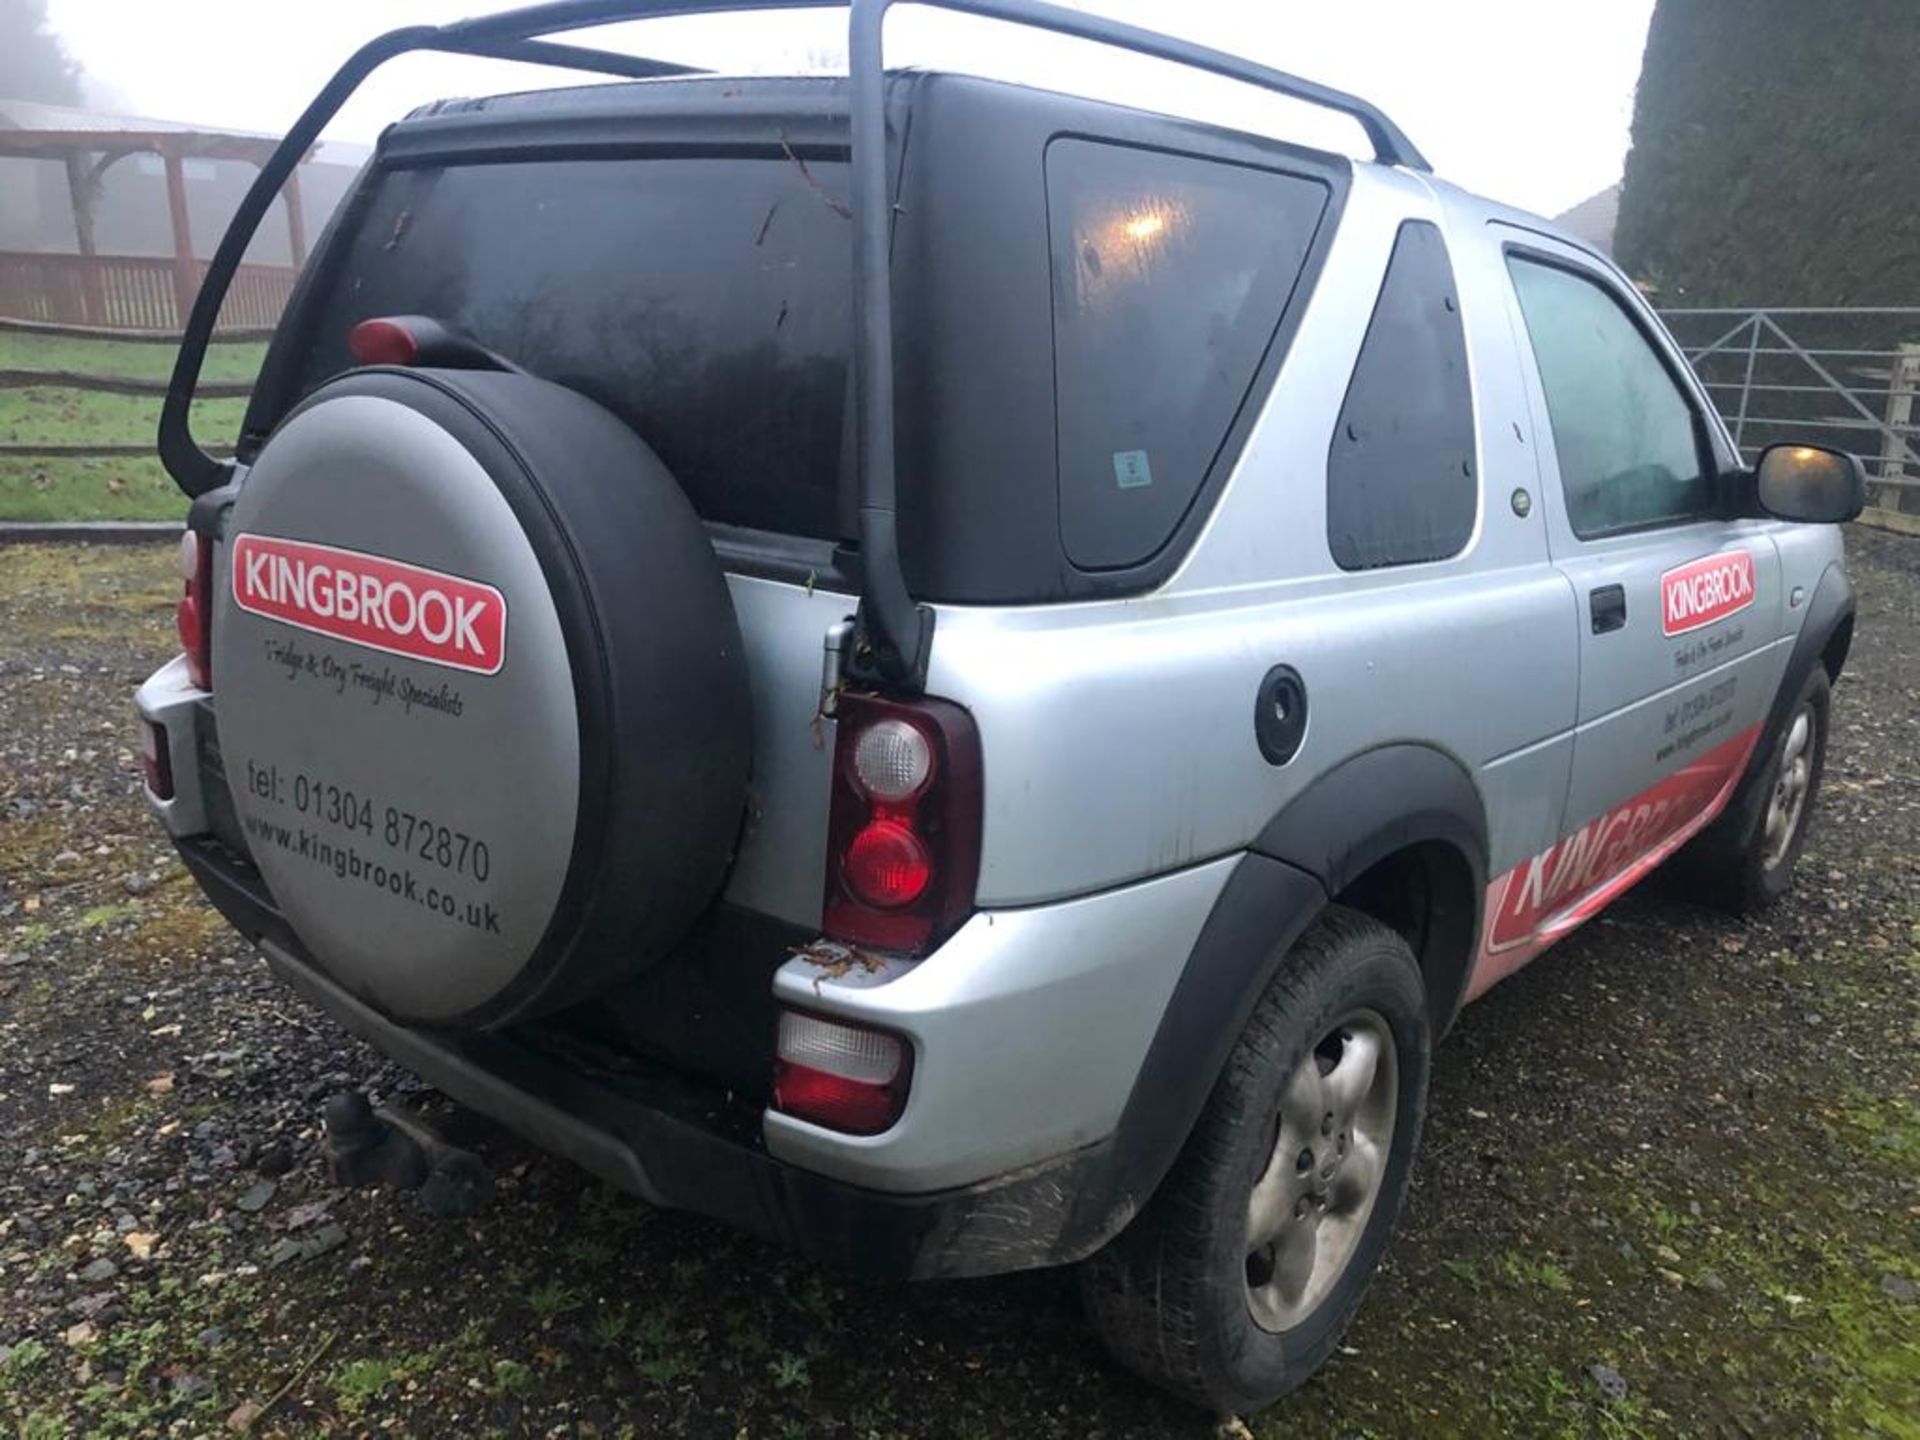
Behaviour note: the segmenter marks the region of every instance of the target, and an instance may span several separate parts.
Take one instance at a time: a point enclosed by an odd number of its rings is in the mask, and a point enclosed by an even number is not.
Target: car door
[[[1724,473],[1735,467],[1734,453],[1683,358],[1629,284],[1582,251],[1518,229],[1503,244],[1538,435],[1552,438],[1539,457],[1552,562],[1572,587],[1579,616],[1580,684],[1573,758],[1561,840],[1515,873],[1492,918],[1491,945],[1547,943],[1586,918],[1655,865],[1717,813],[1746,764],[1783,664],[1779,559],[1766,521],[1726,519]]]

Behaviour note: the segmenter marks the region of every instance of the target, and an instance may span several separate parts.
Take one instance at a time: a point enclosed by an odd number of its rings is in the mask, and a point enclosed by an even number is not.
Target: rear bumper
[[[898,1034],[914,1048],[913,1085],[898,1123],[877,1136],[848,1135],[755,1107],[741,1124],[757,1154],[859,1190],[917,1197],[995,1187],[1005,1176],[1051,1171],[1112,1143],[1130,1104],[1190,956],[1237,862],[1230,856],[1066,900],[977,913],[931,955],[914,963],[866,956],[855,965],[817,965],[806,945],[812,932],[769,924],[746,937],[716,933],[691,944],[667,1004],[659,1004],[669,965],[625,992],[613,992],[599,1013],[620,1034],[605,1037],[617,1060],[645,1053],[669,1075],[691,1074],[765,1098],[776,1007],[810,1010]],[[208,891],[242,931],[266,944],[297,984],[311,964],[251,864],[239,808],[248,802],[226,784],[211,696],[193,687],[178,659],[151,677],[136,697],[141,715],[165,730],[176,793],[148,801]],[[352,992],[322,993],[307,985],[320,1004],[354,1023],[343,1007],[364,1004]],[[663,1183],[657,1166],[621,1183],[659,1195]],[[389,1051],[399,1042],[357,1027]],[[758,910],[735,906],[752,921],[768,919]]]
[[[398,1025],[331,981],[313,963],[273,905],[253,868],[213,839],[176,839],[181,857],[219,911],[262,949],[275,971],[344,1026],[463,1105],[497,1120],[528,1140],[654,1203],[710,1216],[858,1274],[876,1278],[930,1278],[981,1275],[1069,1262],[1095,1250],[1127,1216],[1086,1207],[1080,1198],[1102,1188],[1082,1183],[1105,1166],[1107,1141],[980,1183],[917,1194],[884,1193],[784,1162],[768,1152],[761,1135],[761,1112],[667,1070],[565,1048],[564,1039],[553,1033],[445,1034]]]
[[[167,756],[174,783],[174,795],[166,800],[146,791],[149,807],[170,835],[176,837],[206,832],[210,825],[199,750],[199,711],[208,694],[193,684],[184,654],[178,655],[154,673],[140,687],[135,698],[136,711],[144,721],[159,727],[166,738]]]

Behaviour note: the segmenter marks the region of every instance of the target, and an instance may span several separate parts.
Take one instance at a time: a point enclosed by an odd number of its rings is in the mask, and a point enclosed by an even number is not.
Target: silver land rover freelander
[[[1863,496],[1857,461],[1813,446],[1774,447],[1746,465],[1670,337],[1624,275],[1579,241],[1438,181],[1403,133],[1365,101],[1213,51],[1031,0],[939,0],[948,7],[1155,56],[1341,112],[1362,127],[1372,159],[971,76],[883,69],[884,0],[854,0],[848,78],[722,79],[549,38],[590,24],[714,8],[701,0],[568,0],[371,42],[308,108],[239,210],[196,304],[165,409],[160,453],[191,502],[179,655],[139,689],[150,803],[208,897],[295,989],[453,1098],[657,1204],[704,1212],[869,1275],[946,1278],[1077,1263],[1092,1323],[1127,1366],[1199,1404],[1246,1411],[1296,1387],[1336,1346],[1388,1241],[1420,1134],[1433,1044],[1462,1008],[1670,857],[1727,905],[1759,906],[1784,889],[1803,844],[1855,611],[1837,530]],[[298,283],[228,462],[194,443],[188,408],[225,287],[278,186],[352,88],[381,61],[422,48],[604,71],[592,86],[429,105],[389,128]],[[360,1154],[397,1124],[350,1095],[327,1113],[337,1148]]]

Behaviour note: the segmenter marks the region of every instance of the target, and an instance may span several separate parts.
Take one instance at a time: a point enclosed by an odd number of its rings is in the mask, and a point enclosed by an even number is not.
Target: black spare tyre
[[[749,769],[749,697],[739,632],[725,577],[683,492],[642,439],[585,396],[524,374],[372,368],[324,384],[279,426],[248,471],[227,522],[212,641],[221,753],[251,855],[293,931],[333,978],[399,1019],[442,1026],[496,1026],[584,999],[662,957],[717,895],[740,829]]]

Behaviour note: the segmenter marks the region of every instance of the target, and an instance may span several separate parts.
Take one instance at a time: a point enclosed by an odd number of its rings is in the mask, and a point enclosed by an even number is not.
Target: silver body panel
[[[149,807],[169,835],[184,837],[205,832],[209,828],[204,793],[198,770],[199,737],[198,720],[199,705],[210,696],[193,683],[185,654],[180,654],[149,676],[140,686],[135,697],[136,712],[144,722],[160,726],[166,736],[168,760],[175,787],[174,796],[164,800],[143,788]]]
[[[1757,726],[1778,684],[1797,625],[1785,593],[1810,589],[1841,550],[1837,531],[1762,521],[1703,522],[1590,544],[1567,528],[1551,433],[1501,245],[1517,220],[1528,238],[1624,285],[1604,261],[1540,225],[1420,176],[1360,165],[1328,263],[1235,471],[1200,539],[1172,580],[1152,594],[1109,602],[1005,608],[940,607],[928,690],[969,707],[981,729],[986,785],[979,905],[1027,917],[1001,934],[977,920],[906,976],[833,977],[793,960],[776,981],[782,999],[903,1030],[916,1042],[916,1083],[906,1117],[884,1136],[855,1140],[770,1113],[766,1140],[775,1155],[877,1188],[908,1190],[987,1177],[1088,1138],[1118,1114],[1140,1025],[1107,1016],[1099,970],[1078,947],[1028,947],[1042,916],[1122,913],[1169,873],[1213,874],[1313,780],[1356,754],[1397,741],[1438,747],[1471,772],[1488,813],[1491,877],[1522,865],[1583,823],[1655,785],[1686,757],[1656,758],[1673,708],[1734,678],[1731,731]],[[1460,292],[1476,412],[1480,508],[1472,540],[1451,560],[1355,574],[1338,569],[1326,541],[1325,455],[1399,224],[1425,218],[1443,227]],[[1664,570],[1739,545],[1754,558],[1757,596],[1739,618],[1740,641],[1676,674],[1677,639],[1660,635],[1658,585]],[[951,1019],[954,976],[977,972],[993,988],[1003,947],[1021,952],[1021,980],[1050,994],[1054,981],[1085,991],[1090,1008],[1057,1025],[1048,1006],[1008,1013],[1048,1019],[999,1046]],[[1307,684],[1312,716],[1299,754],[1279,769],[1263,760],[1251,730],[1252,701],[1262,674],[1278,662],[1295,666]],[[1206,918],[1198,908],[1151,917],[1158,960],[1115,951],[1138,1008],[1156,1016]],[[1596,637],[1588,621],[1589,590],[1613,582],[1629,589],[1629,629]],[[1730,458],[1732,444],[1681,361],[1691,392]],[[1046,1106],[1023,1106],[1001,1094],[1046,1094]],[[931,1096],[953,1072],[960,1098]],[[1116,1087],[1096,1100],[1087,1079]]]
[[[800,958],[789,961],[775,977],[775,996],[787,1005],[874,1023],[908,1035],[914,1046],[914,1081],[902,1120],[876,1137],[848,1137],[773,1111],[766,1116],[765,1139],[775,1156],[871,1188],[912,1192],[948,1188],[1065,1153],[1104,1138],[1116,1124],[1190,944],[1234,867],[1224,859],[1077,900],[1020,910],[986,910],[973,916],[933,957],[893,973],[871,977],[858,967],[837,977]]]
[[[1782,629],[1783,600],[1774,534],[1799,528],[1762,520],[1706,520],[1583,540],[1571,528],[1553,445],[1540,445],[1542,507],[1551,561],[1572,587],[1578,616],[1579,695],[1578,725],[1565,818],[1568,831],[1658,782],[1678,761],[1661,755],[1669,739],[1668,716],[1706,708],[1727,737],[1743,733],[1763,719],[1782,672],[1792,639]],[[1662,634],[1660,578],[1690,561],[1743,549],[1753,562],[1754,598],[1739,614],[1722,623],[1676,636]],[[1488,228],[1497,244],[1512,243],[1583,266],[1595,278],[1613,279],[1616,298],[1652,318],[1624,277],[1595,265],[1587,249],[1560,240],[1534,223],[1523,226],[1497,222]],[[1587,617],[1592,592],[1616,584],[1625,592],[1626,624],[1619,630],[1596,634]],[[1652,330],[1702,414],[1716,414],[1681,353],[1657,324]],[[1547,407],[1536,374],[1528,373],[1529,408],[1542,429]],[[1509,289],[1506,297],[1517,337],[1525,339],[1524,323]],[[1719,437],[1731,459],[1731,441]]]
[[[834,734],[831,721],[819,716],[822,645],[826,631],[853,608],[853,597],[732,574],[729,586],[742,634],[754,711],[752,768],[746,822],[724,897],[730,902],[804,927],[819,924],[826,862],[828,804]]]

